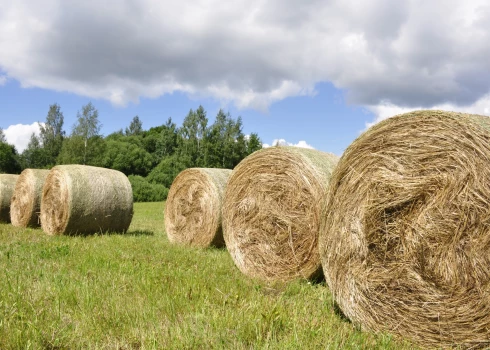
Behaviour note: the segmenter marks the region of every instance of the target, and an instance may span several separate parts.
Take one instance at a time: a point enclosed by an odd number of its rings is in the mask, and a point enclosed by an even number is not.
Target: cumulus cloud
[[[307,141],[302,140],[295,144],[288,142],[284,139],[276,139],[270,144],[263,144],[263,148],[267,148],[273,146],[292,146],[302,148],[314,149],[314,147],[313,147],[306,142]]]
[[[23,152],[27,147],[32,133],[39,135],[40,133],[39,124],[36,122],[29,125],[23,124],[19,124],[11,125],[4,130],[5,138],[6,136],[7,143],[14,145],[19,153]]]
[[[383,102],[378,105],[371,106],[367,106],[366,109],[373,113],[376,116],[373,122],[366,123],[366,129],[379,122],[394,116],[416,110],[427,109],[423,106],[413,107],[400,107],[388,102]],[[447,103],[431,106],[431,109],[443,110],[461,112],[490,116],[490,94],[487,94],[472,104],[459,106],[452,103]]]
[[[140,97],[155,97],[176,91],[233,102],[240,108],[266,109],[271,103],[292,96],[315,94],[316,83],[328,81],[345,91],[347,102],[385,113],[391,108],[409,109],[442,105],[474,107],[490,93],[489,38],[490,4],[483,0],[436,0],[432,1],[410,0],[394,3],[390,0],[370,0],[361,2],[354,0],[308,0],[300,2],[291,0],[238,0],[226,3],[216,0],[195,0],[180,2],[165,0],[128,0],[115,4],[111,2],[62,0],[18,0],[0,2],[0,46],[10,49],[0,51],[0,69],[26,87],[34,86],[110,100],[116,106],[138,101]]]

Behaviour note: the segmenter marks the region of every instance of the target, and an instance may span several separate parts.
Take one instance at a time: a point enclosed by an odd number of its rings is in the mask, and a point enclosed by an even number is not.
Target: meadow
[[[0,223],[0,349],[294,349],[414,349],[413,345],[401,342],[385,334],[374,334],[360,331],[341,315],[324,283],[301,281],[285,284],[267,285],[243,276],[236,267],[225,249],[197,249],[171,245],[166,238],[163,221],[164,203],[135,203],[133,221],[127,234],[100,234],[86,237],[48,236],[39,229],[23,229]]]

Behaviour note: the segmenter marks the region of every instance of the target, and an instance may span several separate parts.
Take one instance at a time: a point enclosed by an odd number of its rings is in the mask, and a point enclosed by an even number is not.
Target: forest
[[[40,135],[32,134],[27,148],[19,154],[14,146],[7,143],[3,130],[0,128],[0,173],[18,173],[27,168],[41,168],[48,169],[56,165],[67,164],[82,164],[103,167],[118,170],[127,175],[133,187],[133,195],[136,202],[164,201],[173,180],[181,170],[192,167],[226,168],[232,169],[246,156],[262,148],[262,143],[256,132],[245,136],[241,117],[235,118],[220,109],[211,124],[204,108],[200,106],[195,110],[190,109],[181,126],[176,125],[170,117],[164,124],[144,130],[142,121],[139,116],[135,116],[127,127],[116,131],[106,136],[101,134],[101,124],[98,111],[91,102],[82,107],[69,134],[64,129],[64,117],[59,104],[51,104],[44,123],[39,123]]]

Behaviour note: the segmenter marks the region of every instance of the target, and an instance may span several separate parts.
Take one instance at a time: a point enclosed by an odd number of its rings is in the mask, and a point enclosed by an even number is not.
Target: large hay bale
[[[165,209],[165,226],[168,238],[172,242],[190,246],[205,247],[213,246],[220,247],[224,245],[221,223],[221,211],[224,192],[231,170],[224,169],[191,168],[181,172],[175,179],[170,188]]]
[[[233,171],[226,189],[223,210],[223,231],[226,245],[237,267],[246,275],[266,281],[287,281],[299,278],[311,279],[321,275],[321,269],[317,243],[323,198],[326,192],[331,174],[338,158],[334,155],[313,150],[290,147],[271,147],[256,152],[244,159]]]
[[[43,195],[41,205],[41,227],[47,234],[88,234],[100,232],[125,232],[131,223],[133,211],[133,199],[131,186],[127,177],[121,172],[109,169],[80,165],[61,165],[53,168],[47,176],[43,189]]]
[[[386,120],[369,129],[348,147],[333,174],[321,227],[320,240],[320,252],[326,280],[340,308],[354,324],[371,331],[385,331],[408,338],[423,346],[488,346],[490,342],[490,119],[481,116],[439,111],[417,111]]]
[[[17,180],[15,186],[11,200],[10,213],[11,222],[13,226],[24,227],[40,227],[40,209],[43,185],[50,170],[32,169],[25,169],[20,175]]]
[[[10,223],[10,203],[14,188],[19,175],[5,174],[0,174],[0,222]]]

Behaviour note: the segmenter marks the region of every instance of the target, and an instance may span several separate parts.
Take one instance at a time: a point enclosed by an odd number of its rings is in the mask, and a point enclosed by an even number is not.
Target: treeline
[[[0,128],[0,173],[18,173],[26,168],[49,168],[61,164],[84,164],[119,170],[128,176],[132,184],[135,201],[160,201],[165,199],[172,181],[179,172],[190,167],[234,168],[243,158],[262,147],[262,143],[257,134],[244,135],[241,117],[234,119],[230,114],[220,110],[211,124],[203,107],[199,106],[196,110],[190,110],[179,128],[170,118],[163,124],[144,131],[141,119],[136,115],[128,126],[104,137],[100,132],[102,125],[96,108],[90,102],[78,112],[76,122],[68,135],[64,129],[64,117],[58,104],[51,105],[44,124],[40,123],[40,135],[32,134],[28,146],[22,153],[18,154],[14,146],[7,143],[3,132]]]

